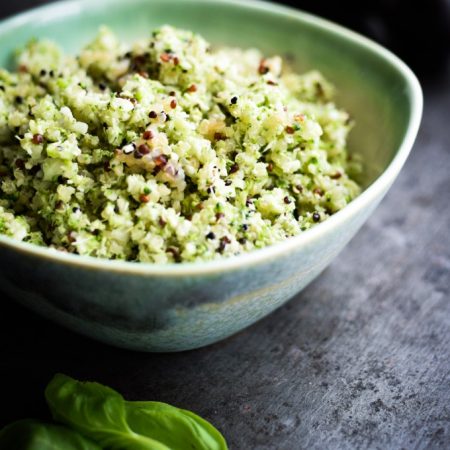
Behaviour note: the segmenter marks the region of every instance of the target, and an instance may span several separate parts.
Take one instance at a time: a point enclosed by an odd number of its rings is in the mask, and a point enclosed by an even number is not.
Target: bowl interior
[[[354,35],[324,21],[308,15],[293,14],[290,10],[273,5],[252,2],[205,0],[105,0],[87,1],[83,0],[52,4],[16,17],[0,26],[0,67],[11,67],[13,51],[34,37],[47,38],[57,41],[66,51],[75,52],[95,36],[99,26],[106,23],[122,38],[128,41],[149,35],[153,28],[165,24],[191,29],[201,33],[213,44],[246,47],[258,47],[268,54],[281,54],[294,56],[294,64],[298,70],[318,69],[338,87],[338,103],[348,110],[357,122],[350,139],[350,150],[362,155],[364,163],[364,172],[359,181],[366,187],[380,175],[395,155],[405,135],[410,120],[411,108],[411,96],[410,87],[402,72],[379,52],[354,39]]]

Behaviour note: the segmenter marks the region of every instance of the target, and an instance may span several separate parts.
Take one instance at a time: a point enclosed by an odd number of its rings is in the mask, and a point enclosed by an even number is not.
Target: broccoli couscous
[[[352,177],[358,170],[358,163],[348,156],[346,142],[352,122],[348,114],[333,103],[334,87],[317,71],[297,75],[280,56],[265,57],[256,49],[212,48],[202,36],[164,25],[148,38],[130,45],[123,43],[108,28],[102,28],[97,37],[75,57],[64,54],[54,43],[43,40],[33,40],[17,55],[17,71],[0,70],[0,233],[24,241],[66,252],[112,259],[160,263],[198,261],[239,254],[272,244],[301,233],[346,206],[361,190]]]

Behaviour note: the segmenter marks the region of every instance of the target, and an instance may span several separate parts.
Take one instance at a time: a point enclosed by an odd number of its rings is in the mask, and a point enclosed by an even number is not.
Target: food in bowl
[[[154,31],[152,37],[127,46],[106,28],[75,57],[64,54],[54,43],[43,40],[33,40],[18,55],[17,72],[0,70],[0,232],[16,239],[72,253],[132,261],[162,263],[208,260],[238,254],[267,246],[303,232],[343,208],[360,193],[360,188],[354,178],[359,169],[359,162],[347,154],[347,137],[352,125],[351,116],[333,103],[334,88],[318,71],[296,74],[281,56],[265,57],[256,49],[212,48],[202,36],[165,25]]]

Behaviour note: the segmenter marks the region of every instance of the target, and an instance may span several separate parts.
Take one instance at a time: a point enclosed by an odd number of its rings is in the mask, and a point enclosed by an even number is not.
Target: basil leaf
[[[100,446],[84,437],[80,434],[68,428],[58,425],[49,424],[29,419],[31,420],[22,420],[11,424],[7,426],[0,431],[0,449],[9,450],[102,450]]]
[[[221,433],[209,423],[195,414],[164,403],[156,402],[126,402],[121,395],[112,389],[97,383],[79,382],[65,375],[57,374],[47,387],[45,395],[54,419],[68,425],[84,435],[96,441],[104,448],[110,450],[227,450],[227,445]]]
[[[148,437],[135,433],[128,427],[125,409],[125,402],[122,396],[114,390],[100,384],[91,382],[80,382],[62,374],[57,374],[46,388],[45,394],[47,402],[54,419],[67,425],[84,435],[90,438],[109,450],[171,450],[165,445]]]
[[[135,432],[152,438],[165,443],[172,450],[183,450],[187,449],[198,450],[227,450],[227,445],[224,438],[217,429],[205,420],[193,413],[164,403],[147,401],[148,402],[126,402],[126,410],[128,423],[131,429]]]

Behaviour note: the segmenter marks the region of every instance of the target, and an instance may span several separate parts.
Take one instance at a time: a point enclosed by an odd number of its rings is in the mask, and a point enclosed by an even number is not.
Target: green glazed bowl
[[[274,4],[253,1],[221,0],[75,0],[47,5],[14,17],[0,24],[0,66],[8,66],[14,49],[33,37],[49,38],[58,42],[68,51],[74,52],[94,37],[100,24],[107,24],[123,38],[129,40],[148,35],[153,28],[166,23],[200,32],[213,43],[244,47],[256,46],[268,54],[292,54],[298,70],[318,69],[339,88],[338,102],[355,117],[356,127],[351,134],[350,149],[363,155],[365,171],[362,181],[365,191],[347,207],[316,227],[279,244],[236,257],[211,262],[161,265],[104,260],[67,254],[15,241],[0,235],[0,288],[8,295],[35,311],[78,332],[120,347],[155,352],[192,349],[216,342],[241,330],[273,311],[302,289],[331,262],[367,219],[393,183],[405,161],[416,137],[422,112],[422,95],[419,83],[409,68],[391,53],[371,41],[341,27],[316,17]]]

